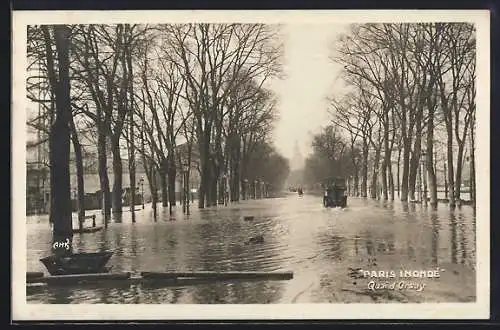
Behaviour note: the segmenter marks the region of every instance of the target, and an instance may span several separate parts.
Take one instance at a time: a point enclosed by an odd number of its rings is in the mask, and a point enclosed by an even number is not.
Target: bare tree
[[[233,90],[244,80],[258,77],[261,84],[269,77],[279,71],[280,49],[276,43],[277,35],[273,27],[260,24],[249,25],[233,24],[189,24],[165,26],[165,31],[169,37],[169,47],[167,53],[170,57],[170,61],[180,68],[185,82],[185,91],[184,95],[196,120],[196,132],[200,156],[201,182],[199,194],[199,208],[217,204],[217,183],[223,170],[223,125],[227,110],[228,100]]]
[[[50,152],[51,176],[50,184],[52,205],[50,215],[53,226],[53,242],[59,242],[72,241],[73,236],[71,203],[69,162],[70,154],[70,134],[71,109],[70,86],[69,71],[70,27],[63,25],[41,26],[45,43],[45,49],[48,76],[51,88],[55,97],[55,109],[54,120],[51,124],[49,139]],[[55,253],[63,253],[72,252],[72,247],[67,251],[63,249],[56,249]],[[55,41],[56,56],[53,55],[53,41]]]
[[[474,51],[475,43],[473,26],[464,23],[436,24],[352,24],[350,31],[338,39],[338,53],[332,56],[332,60],[343,65],[344,69],[342,75],[350,93],[368,96],[373,103],[369,108],[380,124],[381,140],[372,144],[373,160],[377,163],[379,143],[383,145],[384,153],[380,171],[383,199],[394,198],[394,184],[392,170],[392,151],[396,145],[400,147],[398,153],[397,186],[401,188],[400,200],[415,200],[416,181],[423,152],[426,172],[423,182],[426,186],[428,176],[431,190],[431,205],[435,206],[437,202],[437,187],[435,169],[435,137],[434,132],[437,122],[443,118],[447,134],[448,180],[451,192],[450,205],[455,205],[455,199],[459,200],[461,182],[465,143],[475,109],[472,92],[475,80],[474,67]],[[353,130],[352,124],[346,121],[346,118],[357,118],[337,105],[334,110],[338,123],[349,131]],[[456,172],[453,157],[455,145],[457,149]],[[402,180],[400,184],[400,166],[402,156]],[[426,136],[426,142],[422,141],[421,136]],[[361,120],[357,125],[363,128]],[[360,110],[352,112],[360,114]],[[423,202],[427,202],[426,195]],[[372,177],[373,182],[376,171]]]

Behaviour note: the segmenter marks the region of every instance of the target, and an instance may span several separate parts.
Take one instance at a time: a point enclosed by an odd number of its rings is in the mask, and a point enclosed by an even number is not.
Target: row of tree
[[[394,200],[396,190],[402,201],[415,200],[417,183],[429,184],[430,205],[437,206],[437,154],[445,155],[442,159],[446,173],[450,205],[455,206],[460,200],[465,154],[467,150],[470,167],[471,200],[475,203],[475,147],[476,43],[474,26],[466,23],[408,23],[402,24],[355,24],[337,40],[335,52],[330,59],[341,66],[342,90],[330,98],[332,124],[314,138],[313,146],[316,153],[307,161],[306,174],[310,177],[320,166],[333,168],[333,174],[346,177],[352,176],[354,195],[377,198],[377,191],[381,191],[381,198]],[[421,163],[424,168],[421,183],[418,177]]]
[[[161,191],[163,205],[175,205],[175,183],[180,168],[189,177],[189,171],[196,163],[201,179],[199,190],[199,208],[217,205],[220,184],[227,182],[231,201],[239,201],[244,179],[266,181],[271,188],[280,189],[288,173],[288,163],[272,146],[271,133],[277,113],[277,97],[266,87],[267,83],[281,75],[283,54],[279,26],[256,24],[208,24],[140,25],[117,24],[113,25],[29,26],[28,31],[28,65],[27,94],[29,99],[43,107],[44,111],[29,118],[28,125],[48,135],[51,197],[51,218],[54,224],[71,218],[69,166],[71,140],[76,163],[79,206],[84,204],[84,162],[85,148],[97,151],[98,171],[103,199],[105,224],[112,212],[122,212],[123,158],[128,160],[131,192],[136,191],[136,163],[139,158],[148,178],[154,208],[159,197],[157,191]],[[112,167],[113,177],[112,188],[108,176],[108,167]],[[179,143],[188,149],[180,156]],[[84,209],[80,207],[80,224],[84,217]],[[135,221],[134,206],[131,202],[132,220]],[[67,233],[72,229],[58,226]],[[107,160],[111,153],[111,165]]]

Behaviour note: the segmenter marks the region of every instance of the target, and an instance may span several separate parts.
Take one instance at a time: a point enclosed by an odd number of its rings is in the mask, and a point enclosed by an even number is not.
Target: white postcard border
[[[171,11],[14,11],[12,35],[13,66],[12,103],[12,234],[12,320],[154,320],[251,319],[467,319],[483,319],[489,317],[490,269],[490,153],[490,15],[488,10],[332,10],[286,11],[282,10],[250,11],[224,11],[181,10]],[[62,305],[27,304],[25,279],[27,250],[26,243],[25,199],[26,175],[26,132],[25,125],[26,110],[25,76],[26,70],[26,26],[33,24],[147,23],[176,23],[198,21],[219,23],[226,22],[243,22],[333,24],[381,22],[471,22],[477,26],[477,82],[476,111],[477,129],[477,221],[476,230],[477,240],[476,303],[366,304],[287,304],[265,305],[179,305],[143,304],[130,306],[126,305],[88,304]]]

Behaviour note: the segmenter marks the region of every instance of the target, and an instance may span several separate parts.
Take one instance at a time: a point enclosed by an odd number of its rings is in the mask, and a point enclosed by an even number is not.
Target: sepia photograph
[[[333,318],[484,318],[489,316],[489,85],[489,12],[484,10],[410,11],[205,11],[13,12],[13,187],[12,208],[13,317],[21,319],[68,319]]]

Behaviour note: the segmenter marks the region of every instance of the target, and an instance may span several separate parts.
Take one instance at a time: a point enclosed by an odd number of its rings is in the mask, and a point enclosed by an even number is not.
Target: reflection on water
[[[150,205],[136,213],[136,223],[132,223],[129,211],[114,217],[106,229],[96,233],[74,235],[75,252],[114,251],[109,263],[113,271],[261,271],[292,270],[295,278],[288,281],[231,281],[212,283],[201,282],[195,285],[122,284],[69,287],[31,288],[27,291],[28,302],[42,303],[257,303],[322,302],[425,301],[469,301],[475,299],[475,217],[471,208],[465,207],[451,211],[444,205],[433,211],[421,205],[384,202],[350,198],[347,210],[322,208],[321,198],[307,195],[299,199],[295,195],[285,198],[247,201],[227,207],[199,210],[193,207],[189,216],[183,215],[179,208],[172,214],[160,208],[158,221],[154,222]],[[440,282],[430,283],[427,289],[418,294],[373,293],[366,289],[366,279],[354,280],[347,275],[348,269],[359,268],[371,270],[412,269],[433,269],[438,266],[448,270]],[[47,219],[42,217],[28,217],[28,271],[46,271],[38,259],[50,253],[50,229]],[[261,235],[265,238],[261,244],[247,244],[249,238]],[[243,221],[245,215],[254,215],[254,221]]]

